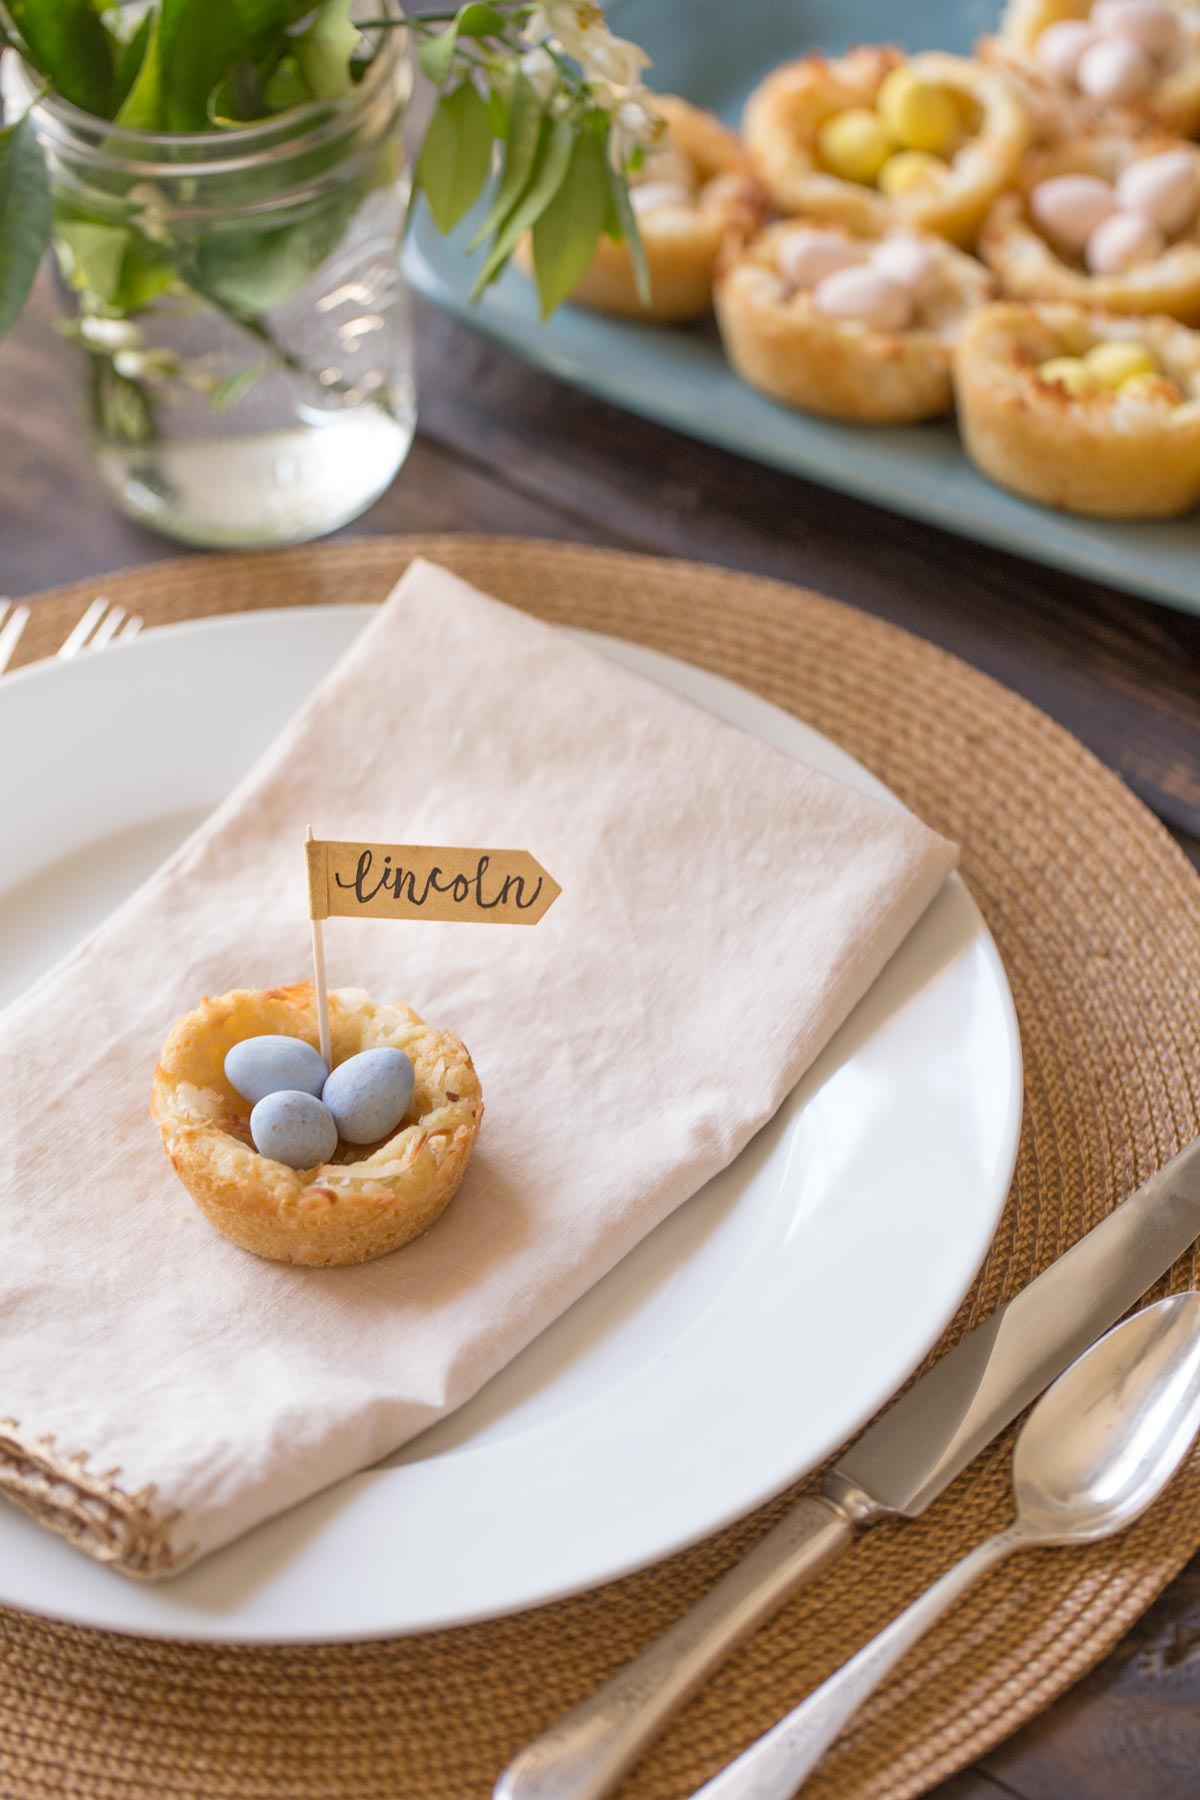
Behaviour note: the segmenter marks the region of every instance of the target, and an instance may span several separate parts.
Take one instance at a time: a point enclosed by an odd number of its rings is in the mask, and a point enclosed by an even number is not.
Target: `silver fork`
[[[128,614],[125,608],[118,604],[111,605],[101,596],[93,600],[56,653],[60,659],[72,659],[83,652],[101,648],[114,641],[129,641],[140,633],[144,622],[141,616]]]
[[[11,659],[30,614],[30,607],[24,603],[15,604],[7,599],[0,597],[0,672],[4,671]]]

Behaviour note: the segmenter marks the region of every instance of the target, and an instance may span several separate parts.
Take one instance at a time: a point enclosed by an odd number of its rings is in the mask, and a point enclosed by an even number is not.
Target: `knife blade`
[[[1133,1305],[1200,1236],[1200,1139],[1196,1139],[1018,1294],[967,1334],[864,1432],[823,1478],[820,1493],[803,1496],[747,1555],[662,1637],[519,1754],[495,1784],[495,1800],[603,1800],[674,1712],[740,1641],[796,1590],[850,1548],[857,1528],[891,1517],[915,1518],[1065,1368]]]

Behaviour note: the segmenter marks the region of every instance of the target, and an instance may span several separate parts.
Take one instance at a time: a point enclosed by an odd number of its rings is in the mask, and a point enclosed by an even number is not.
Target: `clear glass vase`
[[[32,113],[50,165],[54,199],[55,249],[70,336],[78,340],[85,367],[88,414],[99,471],[123,510],[172,537],[195,545],[255,547],[302,541],[332,531],[367,508],[389,486],[411,446],[416,414],[409,303],[399,259],[409,185],[399,130],[412,82],[401,30],[380,30],[377,52],[349,98],[306,106],[261,123],[187,135],[130,131],[51,99],[37,102]]]

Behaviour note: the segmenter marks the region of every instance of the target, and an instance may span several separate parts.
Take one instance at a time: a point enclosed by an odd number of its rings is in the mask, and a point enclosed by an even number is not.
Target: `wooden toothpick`
[[[332,1057],[327,984],[323,940],[323,925],[321,920],[312,918],[311,925],[314,971],[314,982],[317,1004],[320,1053],[328,1069],[332,1070]],[[312,842],[314,834],[310,823],[307,829],[306,840]]]

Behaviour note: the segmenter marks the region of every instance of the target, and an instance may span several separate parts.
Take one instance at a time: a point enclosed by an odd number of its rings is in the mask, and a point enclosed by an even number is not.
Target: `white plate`
[[[996,1226],[1016,1156],[1021,1088],[1018,1028],[999,956],[966,887],[955,877],[781,1113],[732,1166],[663,1225],[471,1402],[380,1466],[341,1483],[168,1582],[146,1587],[98,1567],[12,1509],[0,1506],[0,1602],[100,1627],[198,1640],[303,1641],[406,1633],[502,1614],[600,1583],[676,1551],[745,1512],[815,1465],[873,1414],[935,1341],[973,1277]],[[0,875],[0,1003],[12,997],[106,914],[225,794],[363,625],[368,607],[265,612],[171,627],[72,664],[35,667],[0,682],[4,865]],[[595,638],[597,648],[766,740],[869,791],[880,786],[840,750],[782,711],[714,676],[623,642]],[[204,696],[221,693],[219,721]]]

